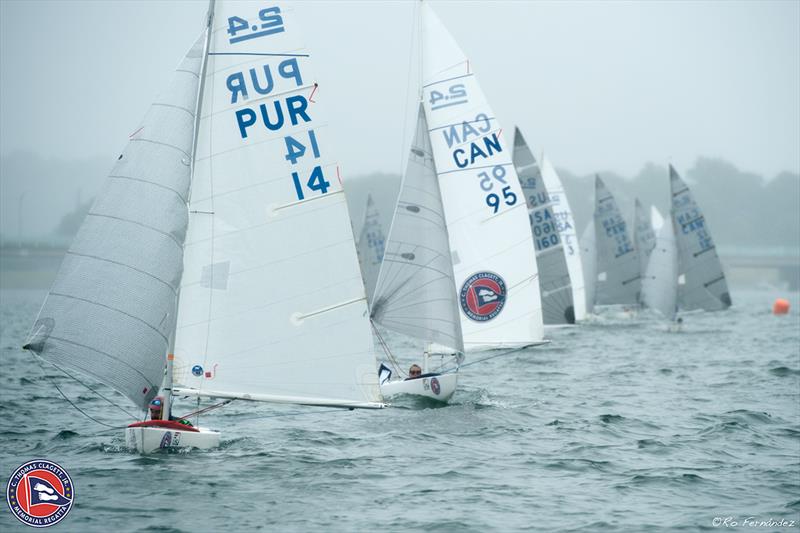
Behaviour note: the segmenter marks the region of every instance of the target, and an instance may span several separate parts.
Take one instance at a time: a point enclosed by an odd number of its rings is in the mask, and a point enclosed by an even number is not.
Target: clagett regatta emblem
[[[506,285],[504,281],[499,275],[489,272],[479,272],[469,277],[462,286],[460,293],[461,308],[468,318],[475,321],[487,321],[492,319],[500,313],[504,306],[506,298]]]
[[[12,474],[7,485],[6,496],[9,507],[16,518],[25,524],[34,527],[40,528],[52,526],[60,521],[68,514],[72,507],[74,499],[74,489],[71,478],[64,469],[57,464],[47,460],[40,459],[31,461],[20,466]]]

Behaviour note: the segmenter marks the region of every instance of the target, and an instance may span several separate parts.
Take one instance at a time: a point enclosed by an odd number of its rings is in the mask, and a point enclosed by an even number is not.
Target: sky
[[[721,157],[744,169],[771,177],[782,171],[800,172],[800,1],[593,2],[468,2],[452,0],[429,2],[470,59],[472,67],[505,131],[518,124],[535,150],[545,150],[555,164],[578,174],[609,170],[632,176],[648,161],[688,168],[698,156]],[[48,158],[79,159],[117,155],[202,28],[207,2],[146,0],[139,2],[2,0],[0,12],[0,156],[23,150]],[[294,6],[313,57],[328,118],[337,137],[334,145],[345,175],[401,171],[412,128],[406,123],[415,113],[416,73],[412,51],[414,1],[299,2]]]

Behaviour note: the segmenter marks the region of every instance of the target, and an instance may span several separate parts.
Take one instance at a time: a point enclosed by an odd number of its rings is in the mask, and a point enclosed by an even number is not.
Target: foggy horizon
[[[699,157],[726,159],[742,170],[774,176],[783,171],[800,172],[800,2],[587,3],[575,2],[493,2],[430,2],[468,57],[507,135],[518,124],[538,154],[543,149],[555,165],[579,174],[609,172],[632,176],[649,162],[687,168]],[[7,156],[21,150],[47,157],[75,158],[110,157],[120,151],[170,77],[172,70],[201,30],[207,1],[172,2],[2,2],[2,47],[0,155]],[[413,116],[416,78],[412,2],[311,2],[294,3],[307,44],[315,57],[315,67],[327,116],[335,135],[335,150],[346,177],[379,172],[401,173]]]

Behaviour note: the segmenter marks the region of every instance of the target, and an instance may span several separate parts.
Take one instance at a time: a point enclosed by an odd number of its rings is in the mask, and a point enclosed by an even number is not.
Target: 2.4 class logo
[[[490,272],[478,272],[467,279],[462,286],[460,293],[460,303],[463,311],[470,320],[481,322],[493,319],[500,313],[504,306],[507,294],[505,281],[497,274]]]
[[[71,478],[63,468],[54,462],[42,459],[38,459],[26,463],[17,468],[12,474],[7,484],[6,496],[7,502],[14,516],[23,523],[32,527],[42,528],[51,526],[62,520],[72,508],[74,499],[74,488]]]

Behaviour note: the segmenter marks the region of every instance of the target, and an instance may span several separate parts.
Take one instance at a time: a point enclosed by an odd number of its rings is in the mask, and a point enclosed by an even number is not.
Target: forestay
[[[686,310],[701,309],[710,311],[725,309],[732,304],[724,274],[707,224],[688,187],[670,164],[670,183],[672,199],[671,215],[677,243],[679,262],[678,291],[679,307]]]
[[[450,258],[447,225],[443,210],[441,196],[428,134],[428,125],[421,105],[404,178],[402,182],[372,305],[373,320],[385,327],[427,342],[432,342],[463,352],[461,328],[454,286],[453,269]]]
[[[575,322],[575,316],[570,279],[565,257],[563,243],[553,209],[553,203],[538,164],[519,129],[515,127],[514,140],[513,163],[518,174],[528,209],[528,215],[534,243],[542,302],[543,318],[545,324],[571,324]]]
[[[368,194],[365,214],[358,244],[358,255],[365,287],[369,302],[373,302],[373,295],[385,249],[385,237],[381,224],[380,215],[371,195]]]
[[[594,214],[595,244],[597,251],[597,277],[595,299],[595,305],[634,304],[638,303],[641,286],[640,266],[637,252],[628,234],[627,225],[620,212],[614,198],[599,176],[596,176],[595,187],[595,210]]]
[[[663,219],[657,230],[655,244],[650,254],[647,266],[642,281],[642,300],[647,307],[659,311],[665,318],[673,319],[676,313],[677,297],[677,252],[675,238],[672,224],[664,224]],[[652,207],[651,219],[655,221],[661,218],[655,207]]]
[[[423,51],[422,96],[447,224],[465,347],[469,350],[527,345],[541,341],[543,333],[541,306],[534,249],[523,195],[511,158],[511,150],[504,141],[500,124],[489,106],[464,54],[428,5],[424,3],[422,26]]]
[[[170,86],[153,104],[116,163],[66,254],[25,347],[52,364],[89,375],[113,387],[144,409],[157,392],[162,380],[166,354],[175,323],[175,309],[182,268],[182,254],[187,225],[186,202],[190,184],[190,170],[195,114],[204,40],[201,36],[176,70]]]
[[[541,174],[551,202],[551,206],[562,242],[572,290],[573,301],[575,312],[575,319],[579,321],[586,319],[586,304],[585,285],[581,254],[581,247],[578,239],[576,227],[564,188],[556,171],[549,159],[543,154],[541,158]]]
[[[295,20],[282,4],[218,1],[212,24],[191,195],[189,231],[186,244],[175,347],[175,389],[176,393],[317,405],[381,407],[376,365],[366,301],[350,222],[336,162],[330,156],[328,130],[319,109],[323,95],[314,78],[309,51],[305,49]]]

